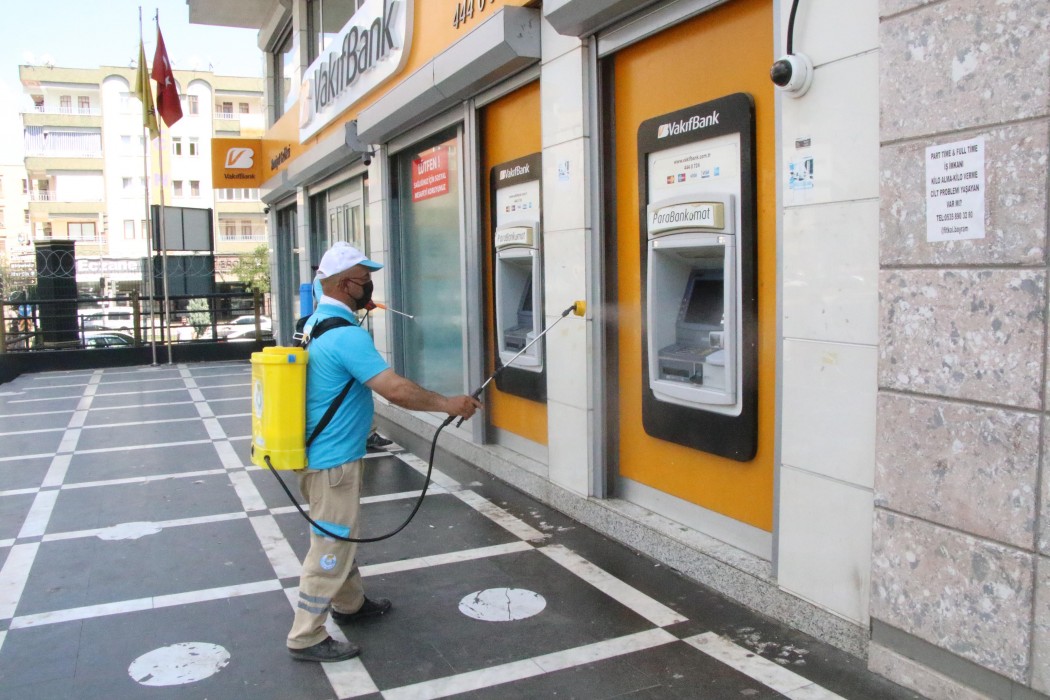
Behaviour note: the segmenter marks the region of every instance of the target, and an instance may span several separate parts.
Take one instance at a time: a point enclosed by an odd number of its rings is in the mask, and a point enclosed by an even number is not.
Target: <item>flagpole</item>
[[[147,246],[147,259],[149,307],[150,341],[152,352],[152,365],[157,366],[156,330],[155,311],[155,299],[154,278],[152,266],[152,229],[142,232],[146,236]],[[149,200],[150,182],[148,158],[148,151],[150,139],[147,124],[143,122],[143,162],[145,195],[144,199],[145,213],[145,222],[151,222]],[[142,18],[142,6],[139,7],[140,48],[143,41]],[[140,75],[146,75],[144,66],[140,65],[139,70]],[[141,65],[144,55],[140,49],[139,60]],[[148,76],[146,79],[148,87]]]
[[[164,318],[168,355],[168,365],[173,364],[169,291],[167,264],[167,250],[165,224],[165,196],[164,165],[163,119],[158,118],[158,159],[160,178],[160,237],[162,264],[162,284],[164,299]],[[155,19],[159,34],[159,10],[156,10]]]

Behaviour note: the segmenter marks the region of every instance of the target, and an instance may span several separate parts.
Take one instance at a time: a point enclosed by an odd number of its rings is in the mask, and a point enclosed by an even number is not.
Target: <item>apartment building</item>
[[[30,218],[28,207],[28,183],[23,162],[0,163],[0,256],[10,263],[22,254],[31,249]]]
[[[266,221],[257,189],[213,189],[211,182],[211,138],[261,135],[265,126],[262,79],[217,75],[210,71],[175,71],[184,115],[171,129],[163,128],[162,144],[148,140],[142,128],[141,106],[133,93],[136,67],[67,68],[47,66],[19,66],[27,106],[23,114],[27,209],[26,238],[33,240],[74,240],[80,290],[107,296],[139,289],[143,275],[142,265],[151,250],[149,205],[161,204],[161,174],[163,170],[163,201],[168,206],[212,209],[217,283],[235,283],[230,271],[240,255],[266,242]],[[21,257],[33,259],[32,245],[21,244],[18,250]]]

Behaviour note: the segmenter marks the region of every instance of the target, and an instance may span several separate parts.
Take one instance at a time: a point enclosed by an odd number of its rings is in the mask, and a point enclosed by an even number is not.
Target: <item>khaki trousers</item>
[[[356,612],[363,604],[365,598],[360,574],[355,559],[357,544],[334,539],[319,533],[311,526],[310,548],[304,561],[300,581],[298,601],[292,626],[287,639],[287,647],[295,649],[303,649],[323,641],[328,635],[324,625],[333,606],[338,612]],[[357,536],[363,461],[356,460],[328,470],[303,470],[299,476],[300,490],[309,504],[311,518],[327,530],[345,536]]]

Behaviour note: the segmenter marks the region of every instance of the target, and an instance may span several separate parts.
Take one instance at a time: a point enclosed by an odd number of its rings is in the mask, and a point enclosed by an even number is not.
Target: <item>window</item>
[[[196,180],[191,180],[190,185],[191,197],[200,197],[200,181]]]
[[[242,221],[241,224],[242,240],[249,241],[253,239],[252,225],[250,221]]]
[[[290,23],[278,41],[272,54],[274,82],[273,86],[274,102],[274,122],[278,119],[288,110],[298,97],[298,75],[299,71],[298,52],[298,33],[293,33]]]
[[[72,113],[72,97],[68,95],[60,96],[60,103],[59,112],[64,114],[68,114]]]
[[[29,224],[30,222],[30,212],[28,209],[24,210],[24,223]]]
[[[172,151],[175,156],[182,156],[182,141],[181,137],[172,138]]]
[[[120,112],[123,114],[130,114],[132,111],[131,107],[132,97],[131,93],[123,92],[120,95]],[[138,102],[137,98],[135,102]]]
[[[90,101],[90,97],[86,96],[78,96],[78,112],[81,114],[90,114],[91,110]]]
[[[346,24],[363,2],[359,0],[308,0],[308,28],[309,44],[308,48],[309,60],[311,64],[321,53],[330,48],[335,36]]]
[[[141,220],[141,226],[140,230],[142,233],[142,237],[145,238],[150,234],[150,225],[148,220]]]
[[[199,138],[190,138],[188,144],[188,155],[191,157],[195,157],[198,155],[199,145]]]
[[[222,102],[220,112],[224,115],[233,115],[233,102]]]
[[[182,105],[184,114],[191,115],[195,115],[199,114],[199,100],[197,95],[187,94],[180,94],[180,100],[183,104]]]
[[[70,222],[67,229],[69,238],[75,240],[96,240],[96,226],[95,222]]]
[[[4,177],[0,176],[0,197],[4,196],[3,195],[3,178]]]
[[[26,195],[27,194],[29,193],[28,179],[22,179],[22,194]]]
[[[134,220],[124,220],[124,239],[130,240],[135,238],[135,224]]]
[[[133,178],[129,177],[122,177],[122,188],[124,193],[127,194],[131,193],[133,186]]]
[[[173,181],[173,192],[175,197],[183,197],[183,181]]]
[[[248,103],[239,103],[238,108],[239,106],[239,114],[249,114],[250,111]]]
[[[0,229],[1,229],[5,228],[5,224],[4,209],[3,207],[0,207]]]

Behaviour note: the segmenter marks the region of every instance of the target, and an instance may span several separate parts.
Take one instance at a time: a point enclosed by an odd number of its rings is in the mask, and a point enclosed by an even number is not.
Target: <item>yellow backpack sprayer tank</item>
[[[252,436],[251,459],[254,465],[267,468],[267,457],[274,469],[285,470],[303,469],[307,464],[306,449],[306,412],[305,405],[308,353],[304,348],[268,347],[251,355],[252,377]]]

